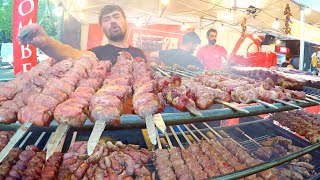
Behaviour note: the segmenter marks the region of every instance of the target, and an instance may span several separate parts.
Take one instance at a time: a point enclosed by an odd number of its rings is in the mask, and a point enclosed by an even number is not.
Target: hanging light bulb
[[[258,39],[259,38],[257,34],[253,34],[253,38]]]
[[[312,11],[311,8],[307,7],[304,9],[304,14],[306,15],[310,15]]]
[[[134,23],[136,27],[142,27],[143,25],[142,19],[141,18],[137,18],[135,22]]]
[[[164,5],[168,5],[170,2],[170,0],[161,0],[161,3]]]
[[[276,41],[277,46],[278,45],[282,42],[278,39]]]
[[[182,31],[186,31],[189,27],[190,26],[184,23],[182,23],[182,25],[180,29]]]
[[[63,14],[63,10],[64,12],[63,7],[59,6],[55,8],[54,13],[56,16],[62,16]]]
[[[278,18],[275,19],[277,20],[273,22],[272,27],[275,29],[279,29],[280,25],[280,23],[278,19]]]

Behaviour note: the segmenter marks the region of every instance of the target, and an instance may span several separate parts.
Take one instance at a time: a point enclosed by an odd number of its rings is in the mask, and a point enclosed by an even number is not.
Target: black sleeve
[[[198,58],[194,58],[193,63],[193,65],[198,67],[202,69],[204,69],[203,65],[201,63]]]
[[[166,64],[168,63],[168,58],[169,60],[168,56],[169,58],[172,54],[172,51],[168,50],[162,50],[160,51],[159,52],[159,57],[162,62]]]

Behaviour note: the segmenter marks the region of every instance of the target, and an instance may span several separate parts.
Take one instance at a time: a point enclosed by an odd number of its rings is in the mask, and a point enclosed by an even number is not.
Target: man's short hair
[[[125,19],[126,18],[125,14],[123,10],[120,6],[116,5],[106,5],[100,10],[99,19],[99,23],[102,24],[102,19],[104,15],[109,14],[115,11],[119,11],[122,15]]]
[[[182,38],[182,44],[186,44],[191,42],[196,44],[200,44],[201,42],[200,37],[194,32],[189,32],[185,34]]]
[[[212,29],[212,28],[208,30],[207,33],[207,38],[209,36],[211,32],[213,32],[217,33],[217,30],[216,29]]]
[[[291,53],[287,53],[289,54],[286,54],[286,60],[288,60],[292,58],[292,54]]]

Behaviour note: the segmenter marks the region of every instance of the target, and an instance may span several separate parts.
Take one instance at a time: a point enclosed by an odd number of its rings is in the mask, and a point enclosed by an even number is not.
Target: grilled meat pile
[[[138,150],[135,146],[127,146],[123,144],[119,141],[114,144],[110,141],[106,142],[100,141],[96,147],[94,152],[89,158],[86,154],[87,143],[79,141],[75,143],[63,157],[63,161],[60,168],[56,179],[104,179],[106,178],[111,180],[124,179],[130,180],[134,177],[137,179],[151,179],[151,173],[144,165],[153,157],[152,153],[145,149]]]
[[[252,157],[244,150],[238,148],[230,141],[225,141],[221,144],[212,138],[209,142],[203,141],[191,144],[188,148],[183,150],[175,147],[169,150],[161,149],[156,150],[156,165],[159,178],[168,180],[171,179],[203,179],[218,176],[240,170],[259,164],[263,162]],[[246,179],[272,179],[275,177],[275,173],[271,170],[266,170],[266,171],[246,177]]]
[[[308,86],[318,88],[320,88],[320,78],[316,76],[307,75],[305,74],[301,74],[294,72],[287,71],[281,68],[267,69],[268,68],[254,67],[232,67],[229,71],[238,74],[256,79],[265,80],[263,79],[269,78],[273,80],[277,85],[282,86],[282,87],[287,89],[302,90],[303,86]]]
[[[228,93],[231,97],[229,101],[248,104],[247,103],[253,102],[254,99],[258,99],[262,100],[266,102],[273,102],[272,98],[273,99],[280,99],[282,100],[287,98],[304,99],[306,96],[304,92],[287,90],[279,86],[275,86],[273,82],[270,78],[267,78],[263,81],[256,81],[252,79],[248,78],[237,77],[233,75],[224,75],[207,74],[203,75],[200,75],[195,78],[196,81],[200,82],[204,85],[212,88],[216,90],[221,90]],[[221,96],[215,97],[222,100],[228,100],[225,95],[220,93]]]
[[[121,141],[117,141],[114,145],[111,141],[106,142],[100,141],[92,155],[88,156],[86,153],[87,142],[81,141],[76,141],[70,148],[67,153],[63,154],[59,152],[56,152],[45,162],[45,151],[41,151],[34,145],[27,146],[23,151],[17,148],[12,149],[9,154],[0,165],[0,179],[33,179],[50,180],[59,179],[63,180],[68,179],[90,179],[94,180],[103,179],[108,179],[112,180],[123,179],[129,180],[134,178],[139,180],[143,179],[147,180],[152,178],[152,173],[144,166],[154,157],[153,153],[143,148],[139,150],[137,145],[124,145]]]
[[[14,132],[12,131],[0,131],[0,150],[1,152],[3,148],[7,145],[11,138],[14,134]]]
[[[303,136],[307,139],[312,143],[317,143],[320,139],[320,121],[318,118],[318,116],[304,111],[290,111],[288,112],[281,112],[273,114],[270,118],[277,121],[282,125],[287,127],[291,130]]]
[[[255,153],[256,156],[266,161],[271,160],[269,159],[280,157],[297,151],[301,150],[301,148],[297,146],[292,145],[292,141],[283,137],[279,136],[275,136],[277,137],[269,138],[259,143],[263,146],[262,147],[258,149]],[[309,178],[313,174],[314,166],[309,163],[312,159],[312,157],[309,153],[305,155],[292,161],[293,162],[288,163],[283,166],[277,167],[278,168],[280,172],[285,171],[287,172],[285,173],[280,173],[282,178],[283,177],[289,178],[300,179]],[[291,170],[290,174],[288,174],[288,170]]]

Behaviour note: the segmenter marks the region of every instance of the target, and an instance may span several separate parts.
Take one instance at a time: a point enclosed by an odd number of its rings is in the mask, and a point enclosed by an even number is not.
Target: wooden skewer
[[[26,137],[25,137],[21,143],[18,147],[21,149],[29,138],[32,134],[32,132],[29,132]]]
[[[163,71],[164,69],[165,71],[173,73],[179,75],[190,78],[193,78],[193,76],[187,75],[183,73],[178,72],[173,70],[165,69],[163,67]]]
[[[196,131],[208,141],[209,141],[208,137],[207,137],[195,126],[196,125],[190,124]]]
[[[225,131],[221,130],[217,131],[224,137],[231,140],[232,141],[241,147],[244,147],[242,145],[237,142],[232,138],[231,139],[230,135],[228,135]]]
[[[235,130],[236,130],[246,137],[251,141],[260,146],[261,146],[259,143],[249,136],[243,131],[238,127],[236,127]]]
[[[198,142],[200,142],[200,139],[192,132],[188,126],[184,124],[184,126],[188,131],[196,140]]]
[[[221,139],[223,139],[223,137],[219,135],[221,134],[218,133],[211,127],[205,122],[202,123],[206,126],[207,126],[209,130],[210,130],[217,136]]]
[[[178,128],[181,133],[188,143],[189,144],[191,144],[191,142],[187,136],[181,128],[180,125],[175,126]]]
[[[169,148],[173,148],[175,146],[173,146],[171,141],[166,131],[164,134],[166,138],[169,145]]]
[[[293,101],[294,101],[302,103],[308,103],[308,101],[297,99],[286,97],[286,99]]]
[[[146,125],[149,137],[152,144],[155,145],[157,144],[156,135],[156,131],[157,131],[155,127],[155,123],[154,123],[152,115],[148,115],[145,120],[146,121]]]
[[[251,113],[249,111],[242,108],[238,107],[237,106],[232,104],[228,102],[217,99],[214,99],[215,102],[220,103],[231,108],[231,109],[244,113],[249,114],[247,113]]]
[[[270,108],[277,109],[279,108],[274,105],[269,103],[268,103],[264,101],[262,101],[258,99],[255,99],[252,101],[263,105]]]
[[[160,138],[158,132],[156,132],[157,140],[158,143],[157,144],[159,149],[162,149],[162,146]]]
[[[169,126],[169,127],[177,142],[180,148],[183,150],[185,149],[177,135],[172,127],[173,126]]]
[[[39,144],[43,137],[46,133],[47,132],[42,132],[38,139],[37,140],[34,145],[37,146],[39,145],[37,144]]]
[[[309,98],[305,98],[305,100],[318,104],[320,104],[320,102],[316,100]]]
[[[274,98],[270,99],[273,100],[273,101],[281,103],[286,105],[300,109],[303,108],[299,106],[291,103],[289,102],[284,101],[279,99],[275,99]]]

